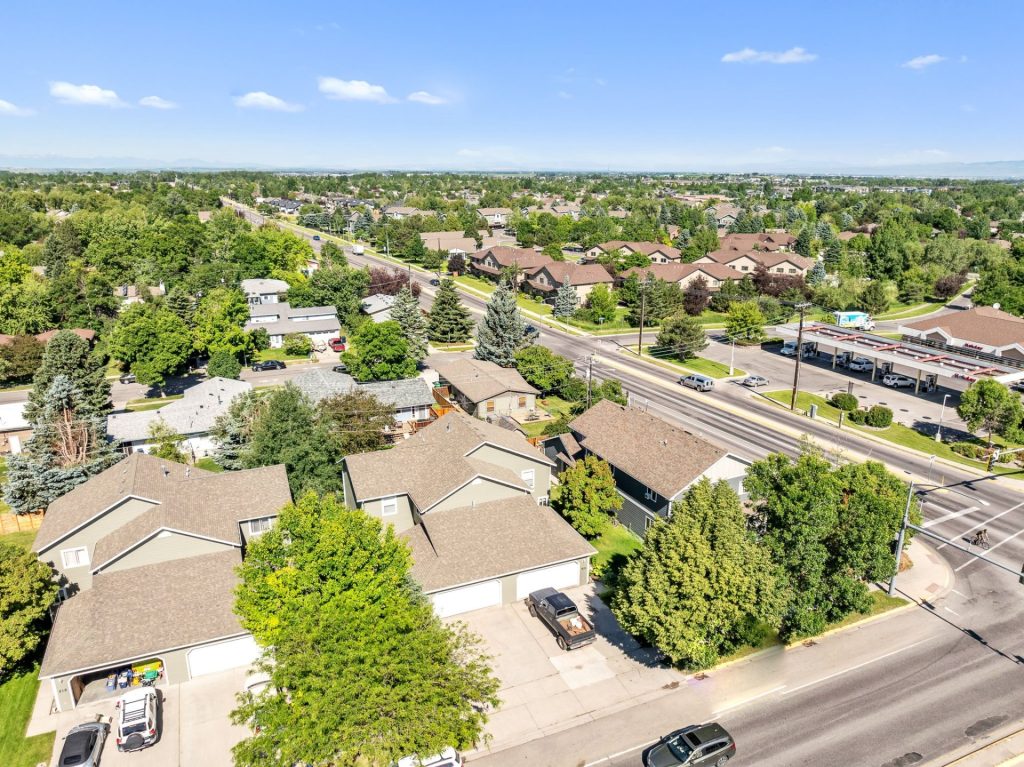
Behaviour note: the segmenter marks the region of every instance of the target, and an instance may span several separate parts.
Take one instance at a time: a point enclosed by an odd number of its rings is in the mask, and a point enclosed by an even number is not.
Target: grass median
[[[744,370],[734,367],[731,375],[728,365],[709,359],[701,357],[695,357],[683,360],[670,356],[652,356],[650,352],[652,346],[647,345],[643,346],[643,359],[661,367],[678,372],[685,375],[695,373],[707,376],[716,379],[721,379],[746,375]]]

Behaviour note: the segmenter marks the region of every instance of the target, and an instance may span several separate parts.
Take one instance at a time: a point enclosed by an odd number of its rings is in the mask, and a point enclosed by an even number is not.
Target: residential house
[[[720,245],[719,250],[731,250],[741,252],[748,252],[754,250],[773,251],[790,251],[795,245],[796,237],[787,233],[731,233],[723,235],[719,238]]]
[[[34,338],[41,344],[46,345],[57,334],[61,332],[65,332],[65,329],[53,329],[34,335]],[[76,328],[67,330],[73,333],[92,344],[95,340],[96,334],[94,330],[90,329],[83,329]],[[7,345],[12,342],[15,336],[0,334],[0,345]]]
[[[652,263],[681,263],[681,252],[676,248],[653,242],[635,242],[615,240],[599,244],[589,249],[586,253],[587,260],[595,260],[604,255],[610,255],[617,252],[625,255],[640,254],[649,258]]]
[[[1003,311],[996,307],[978,306],[968,310],[954,312],[901,325],[899,329],[905,338],[956,351],[978,352],[1004,359],[1024,361],[1024,319]]]
[[[546,301],[553,302],[557,290],[568,281],[573,288],[581,305],[595,285],[604,284],[611,287],[615,280],[601,264],[579,264],[571,262],[552,261],[535,270],[523,283],[524,287]]]
[[[413,563],[412,575],[442,617],[522,600],[531,592],[544,587],[565,588],[586,584],[589,579],[589,558],[596,551],[557,514],[546,505],[549,492],[552,462],[519,434],[452,411],[390,450],[348,456],[343,463],[345,503],[389,523],[411,546]]]
[[[250,305],[273,304],[280,303],[290,287],[287,282],[277,279],[265,279],[255,278],[242,280],[240,285]]]
[[[511,208],[501,207],[496,207],[492,208],[481,208],[477,209],[478,214],[486,220],[489,228],[505,228],[513,212]]]
[[[429,385],[421,378],[359,383],[349,375],[329,369],[316,368],[293,378],[292,383],[302,391],[311,402],[317,403],[324,399],[357,391],[365,392],[394,407],[394,416],[397,423],[429,421],[433,416],[431,409],[435,402]]]
[[[238,569],[247,543],[272,526],[279,512],[291,499],[285,468],[281,465],[217,474],[136,452],[50,503],[33,545],[38,557],[54,569],[61,587],[61,598],[39,674],[58,711],[73,710],[86,687],[103,690],[107,676],[126,668],[153,668],[162,671],[165,683],[178,684],[203,675],[250,664],[261,653],[252,636],[243,629],[233,611]]]
[[[773,273],[804,276],[814,265],[815,261],[794,253],[782,252],[769,252],[758,250],[742,252],[729,249],[713,251],[697,259],[694,263],[699,264],[721,264],[733,269],[742,273],[754,273],[761,265],[768,271]]]
[[[391,309],[396,299],[396,295],[382,294],[378,293],[362,299],[361,304],[362,311],[366,314],[376,323],[388,322],[391,318]]]
[[[630,276],[635,275],[643,282],[649,275],[656,279],[677,283],[681,289],[685,289],[698,279],[703,278],[710,290],[718,290],[724,282],[742,280],[742,275],[735,270],[723,264],[713,263],[680,263],[676,264],[653,264],[648,267],[632,267],[619,274],[620,281]]]
[[[519,284],[543,265],[553,263],[552,259],[533,250],[506,246],[494,246],[485,248],[470,255],[470,267],[473,272],[494,279],[498,278],[506,268],[517,267],[520,271],[518,278]]]
[[[458,254],[464,257],[477,250],[477,238],[465,237],[463,231],[446,231],[444,232],[424,232],[419,235],[426,248],[433,251],[442,251],[450,256]],[[486,232],[478,233],[480,241],[486,236]]]
[[[726,229],[736,222],[738,215],[743,211],[740,207],[730,203],[718,203],[706,209],[712,211],[715,217],[719,229]]]
[[[611,467],[623,505],[618,514],[620,522],[641,536],[656,519],[669,517],[673,503],[695,482],[705,477],[713,481],[726,480],[740,495],[744,493],[743,482],[749,462],[701,438],[641,410],[602,400],[569,423],[572,440],[553,438],[545,441],[545,453],[557,461],[559,471],[590,453],[607,462]]]
[[[133,304],[142,303],[144,299],[144,294],[139,291],[139,286],[126,284],[115,287],[112,292],[114,296],[120,299],[122,309]],[[160,297],[166,295],[166,289],[162,282],[156,286],[145,286],[144,289],[151,297]]]
[[[539,392],[524,379],[516,369],[501,367],[494,363],[476,359],[467,355],[439,354],[428,357],[426,364],[438,373],[440,386],[449,387],[455,402],[469,414],[481,419],[492,419],[502,416],[510,416],[521,422],[536,410],[536,398]]]
[[[244,326],[247,331],[263,327],[269,335],[271,348],[281,348],[285,335],[299,333],[308,336],[314,344],[323,344],[339,334],[340,328],[336,308],[331,306],[293,308],[287,302],[250,305],[250,321]]]
[[[275,208],[277,212],[289,215],[297,215],[302,203],[298,201],[281,198],[264,198],[257,200],[258,204],[265,204]]]
[[[112,413],[107,416],[107,434],[125,453],[150,452],[155,446],[150,436],[150,428],[161,420],[176,433],[184,437],[181,449],[195,460],[213,452],[215,446],[209,434],[219,416],[226,413],[235,397],[252,389],[251,383],[220,377],[213,377],[185,390],[181,399],[170,401],[162,407],[150,410]]]
[[[0,455],[12,455],[20,453],[24,444],[32,436],[32,426],[26,419],[24,415],[25,402],[12,402],[10,403],[0,403]]]
[[[413,207],[393,205],[383,207],[383,214],[389,218],[396,220],[401,220],[410,217],[420,215],[425,215],[428,213]]]

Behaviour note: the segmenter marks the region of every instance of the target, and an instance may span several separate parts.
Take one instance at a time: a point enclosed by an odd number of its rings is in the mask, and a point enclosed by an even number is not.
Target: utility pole
[[[646,296],[646,289],[641,287],[641,302],[640,323],[637,352],[638,357],[642,357],[642,349],[643,333],[645,318]]]
[[[896,575],[899,571],[906,529],[909,523],[909,513],[914,493],[914,481],[910,480],[907,499],[902,523],[898,534],[895,555],[896,560],[894,574],[890,581],[888,588],[888,595],[893,596],[895,589]]]
[[[731,346],[730,359],[729,374],[730,376],[734,375],[734,366],[735,344],[735,337],[731,337]]]
[[[794,377],[791,401],[791,411],[795,410],[795,405],[797,398],[801,362],[803,353],[802,342],[802,336],[806,309],[812,305],[809,303],[805,302],[794,305],[799,312],[799,320]]]
[[[591,408],[592,394],[592,377],[593,357],[592,353],[588,358],[587,381],[587,408]]]

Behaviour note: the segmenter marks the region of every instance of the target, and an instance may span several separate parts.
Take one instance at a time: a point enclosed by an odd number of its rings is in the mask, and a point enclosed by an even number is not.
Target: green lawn
[[[556,419],[563,415],[568,415],[575,404],[556,396],[552,395],[548,397],[539,399],[537,403],[539,407],[547,412]],[[545,427],[551,422],[551,418],[540,421],[532,421],[524,423],[521,427],[527,437],[538,437],[543,435]]]
[[[35,668],[15,675],[0,685],[0,765],[7,767],[34,767],[40,763],[48,764],[50,759],[56,734],[51,732],[25,739],[24,734],[35,700],[39,682],[36,676],[39,668]]]
[[[468,351],[475,348],[475,344],[471,343],[446,343],[434,342],[430,342],[430,346],[439,352],[455,352]]]
[[[705,358],[697,357],[681,361],[674,357],[652,357],[649,352],[651,346],[645,345],[643,349],[644,359],[665,368],[685,373],[696,373],[719,379],[730,377],[729,369],[727,365]],[[735,367],[732,376],[743,376],[746,372]]]
[[[310,359],[308,354],[296,355],[289,355],[280,347],[275,349],[268,349],[257,352],[254,361],[261,361],[274,360],[285,361],[306,360]]]
[[[20,546],[30,551],[37,534],[36,530],[26,530],[7,534],[0,536],[0,541]]]
[[[896,423],[885,429],[876,429],[859,426],[844,419],[843,428],[851,428],[857,431],[873,434],[895,444],[939,457],[977,469],[985,469],[985,463],[969,459],[954,452],[948,444],[936,442],[933,437],[928,436],[902,424]],[[839,410],[828,404],[824,398],[805,392],[798,392],[796,410],[804,414],[812,404],[818,405],[818,417],[835,423],[839,422]],[[788,409],[791,401],[791,391],[766,392],[764,396],[782,405]],[[992,473],[1001,474],[1017,473],[1021,470],[1015,467],[995,466]],[[978,444],[984,444],[979,439]]]
[[[216,473],[220,473],[226,470],[221,466],[211,457],[204,457],[195,462],[196,467],[202,469]]]
[[[525,295],[521,293],[517,293],[517,305],[522,309],[541,315],[551,315],[552,311],[552,307],[535,299],[530,296]]]
[[[464,274],[454,278],[455,283],[460,285],[478,290],[488,294],[492,293],[495,289],[495,284],[484,279],[469,275]]]
[[[125,406],[125,409],[132,412],[146,411],[160,408],[172,401],[182,399],[184,395],[180,394],[177,395],[169,395],[164,397],[146,398],[142,398],[128,401]]]
[[[577,317],[570,317],[563,320],[568,324],[586,330],[596,332],[618,332],[638,329],[627,321],[628,309],[617,306],[615,316],[611,318],[606,318],[604,322],[598,323]],[[646,326],[645,331],[652,330],[657,333],[657,326]]]
[[[614,574],[632,552],[642,547],[642,540],[622,525],[614,524],[608,526],[604,532],[597,538],[591,541],[597,552],[592,558],[592,565],[594,572],[600,577],[609,567]]]
[[[727,319],[727,314],[720,312],[716,312],[709,309],[703,312],[698,318],[699,322],[704,325],[720,325],[724,326]]]

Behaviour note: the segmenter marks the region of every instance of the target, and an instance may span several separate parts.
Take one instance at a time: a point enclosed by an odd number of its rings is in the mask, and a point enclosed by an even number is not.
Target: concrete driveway
[[[592,645],[569,652],[560,651],[553,636],[541,621],[531,617],[523,603],[476,611],[451,620],[461,620],[483,638],[485,649],[493,656],[492,663],[501,683],[499,708],[490,714],[487,730],[491,740],[480,752],[494,752],[572,727],[661,696],[680,685],[683,675],[658,663],[656,651],[643,648],[621,629],[592,585],[565,590],[596,627],[599,637]]]
[[[155,745],[140,752],[124,753],[118,751],[115,744],[116,732],[112,731],[104,748],[101,761],[104,767],[130,766],[135,767],[191,767],[197,765],[213,767],[232,767],[231,747],[248,734],[244,728],[231,725],[229,715],[236,704],[235,694],[243,689],[247,669],[241,668],[205,676],[182,684],[156,687],[161,696],[160,719],[160,738]],[[56,729],[57,733],[51,764],[56,767],[65,734],[74,724],[95,720],[98,715],[105,721],[114,721],[116,697],[77,707],[75,711],[50,715],[46,720],[47,730]],[[29,728],[39,731],[40,723],[34,721]]]

